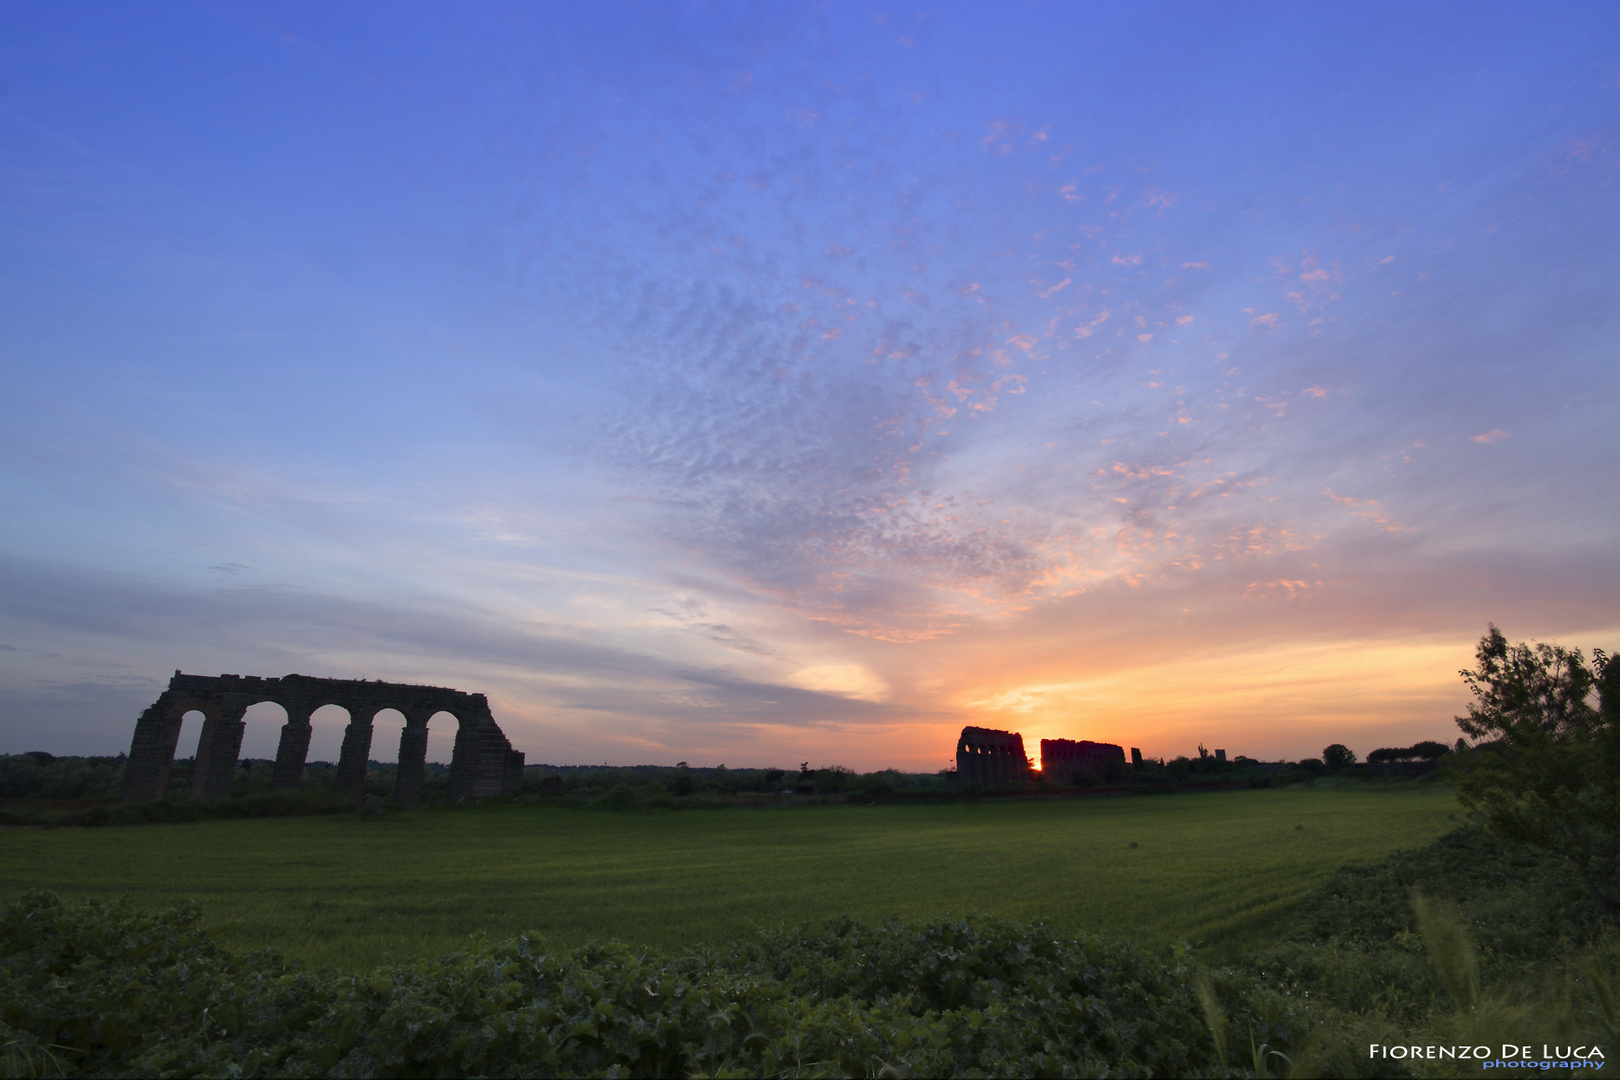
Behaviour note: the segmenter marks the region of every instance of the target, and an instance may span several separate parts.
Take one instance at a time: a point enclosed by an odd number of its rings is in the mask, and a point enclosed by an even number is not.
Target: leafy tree
[[[1460,757],[1456,771],[1460,800],[1480,816],[1494,833],[1558,853],[1572,864],[1606,917],[1613,920],[1620,886],[1620,665],[1597,649],[1589,667],[1581,650],[1542,643],[1509,643],[1493,624],[1477,647],[1478,669],[1459,672],[1475,698],[1457,724],[1478,745]]]
[[[1451,751],[1446,745],[1435,741],[1422,741],[1410,747],[1402,748],[1382,748],[1372,751],[1368,756],[1367,761],[1374,764],[1414,760],[1435,761]]]
[[[670,784],[670,789],[675,795],[684,797],[692,794],[695,788],[695,782],[689,771],[687,762],[682,761],[677,763],[675,775]]]
[[[1328,769],[1333,770],[1342,769],[1354,764],[1357,759],[1355,753],[1343,744],[1335,743],[1323,749],[1322,759]]]

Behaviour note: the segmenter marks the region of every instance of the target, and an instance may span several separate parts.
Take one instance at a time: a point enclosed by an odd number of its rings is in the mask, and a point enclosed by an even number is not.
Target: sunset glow
[[[0,16],[0,349],[8,389],[0,398],[0,752],[116,753],[172,672],[368,677],[481,691],[529,762],[944,769],[964,724],[1020,731],[1033,758],[1042,738],[1097,739],[1169,758],[1205,747],[1267,759],[1452,738],[1474,643],[1492,620],[1510,637],[1620,647],[1620,10],[1613,5],[1406,7],[587,5],[103,7],[10,4]],[[279,713],[252,713],[243,756],[274,756]],[[320,714],[310,757],[335,759],[342,717]],[[448,760],[449,732],[433,731],[429,759]]]

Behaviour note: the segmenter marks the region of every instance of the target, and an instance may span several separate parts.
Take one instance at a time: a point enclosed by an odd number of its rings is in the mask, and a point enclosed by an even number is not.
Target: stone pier
[[[1122,777],[1126,769],[1124,749],[1119,745],[1095,742],[1090,740],[1042,739],[1040,743],[1043,777],[1051,784],[1085,786]],[[1136,757],[1140,760],[1140,752],[1136,751]]]
[[[279,678],[186,675],[177,670],[165,692],[138,718],[125,771],[123,802],[159,799],[167,792],[183,716],[193,710],[204,716],[189,787],[190,798],[219,799],[229,797],[245,729],[244,714],[254,704],[272,700],[287,711],[271,783],[275,789],[296,789],[301,783],[311,736],[310,715],[323,705],[337,704],[350,714],[338,766],[338,791],[358,800],[362,793],[371,749],[374,716],[383,709],[396,709],[407,718],[398,749],[395,801],[404,807],[420,803],[430,717],[445,712],[458,722],[449,786],[452,799],[517,794],[521,784],[524,754],[514,750],[492,716],[485,696],[446,688],[290,675]]]
[[[1012,787],[1029,779],[1030,764],[1026,755],[1021,734],[999,730],[969,726],[962,729],[956,752],[958,786],[966,788],[994,789]]]

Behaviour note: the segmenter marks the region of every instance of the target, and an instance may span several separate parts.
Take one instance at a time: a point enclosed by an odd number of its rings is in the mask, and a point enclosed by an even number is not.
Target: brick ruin
[[[1029,777],[1029,765],[1021,734],[1010,732],[969,726],[962,729],[956,751],[957,783],[962,786],[988,788],[1002,787],[1020,783]]]
[[[1067,785],[1081,785],[1096,782],[1122,773],[1126,766],[1125,752],[1121,746],[1087,740],[1041,739],[1041,773],[1050,781]]]
[[[1011,787],[1030,779],[1031,769],[1020,733],[969,726],[962,729],[956,752],[956,783],[959,787],[989,789]],[[1117,776],[1127,771],[1125,752],[1120,745],[1085,740],[1041,739],[1041,777],[1063,786],[1084,786]],[[1133,748],[1131,760],[1136,767],[1142,766],[1141,751]]]
[[[395,801],[404,807],[420,804],[430,719],[442,711],[458,722],[450,770],[449,793],[454,800],[519,792],[525,755],[514,750],[492,716],[486,697],[446,688],[356,680],[317,678],[294,674],[279,678],[185,675],[177,670],[167,689],[138,718],[126,767],[122,797],[124,802],[155,800],[166,794],[184,714],[195,710],[204,716],[189,787],[189,797],[208,800],[228,798],[245,729],[244,712],[254,704],[273,701],[287,711],[271,782],[274,789],[296,789],[301,785],[311,734],[311,714],[324,705],[338,705],[349,713],[337,770],[337,791],[359,800],[367,773],[375,714],[385,709],[397,710],[407,719],[398,750]]]

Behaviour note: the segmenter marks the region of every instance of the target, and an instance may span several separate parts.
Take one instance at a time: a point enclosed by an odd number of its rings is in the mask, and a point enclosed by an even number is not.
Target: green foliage
[[[1343,744],[1336,743],[1328,746],[1323,750],[1322,760],[1327,769],[1336,771],[1348,768],[1355,763],[1357,759],[1355,753]]]
[[[1320,1000],[1403,1029],[1397,1041],[1410,1041],[1413,1027],[1446,1020],[1453,1011],[1490,1008],[1506,1024],[1502,995],[1484,993],[1483,986],[1517,987],[1518,997],[1541,998],[1538,1016],[1569,1007],[1568,994],[1543,990],[1545,981],[1561,985],[1570,957],[1613,957],[1614,937],[1566,861],[1533,847],[1505,841],[1471,824],[1422,847],[1396,852],[1375,863],[1343,865],[1303,897],[1292,924],[1278,943],[1255,950],[1243,959],[1245,971],[1288,994]],[[1390,1042],[1386,1035],[1366,1034],[1363,1042]]]
[[[1450,752],[1451,748],[1442,743],[1430,740],[1419,742],[1410,747],[1398,748],[1379,748],[1368,754],[1367,761],[1371,764],[1379,764],[1410,761],[1436,761]]]
[[[1225,1073],[1202,1021],[1212,1006],[1258,1038],[1286,1044],[1305,1030],[1300,1011],[1229,975],[1196,988],[1193,969],[1090,936],[1061,941],[1048,930],[982,919],[871,927],[843,919],[823,931],[783,930],[745,948],[671,956],[611,944],[555,952],[536,934],[423,963],[354,974],[302,971],[270,952],[238,957],[209,941],[195,906],[149,916],[122,904],[68,904],[35,892],[0,909],[0,1020],[13,1055],[47,1054],[69,1075],[499,1076],[504,1075],[1213,1075]]]
[[[0,798],[84,799],[115,798],[121,792],[124,764],[121,758],[97,757],[53,757],[43,754],[0,755]]]
[[[1477,933],[1480,948],[1490,964],[1505,969],[1522,962],[1554,956],[1567,942],[1584,943],[1595,940],[1601,931],[1600,915],[1565,861],[1530,846],[1505,841],[1474,825],[1455,830],[1422,847],[1396,852],[1375,864],[1347,864],[1337,869],[1307,895],[1301,905],[1294,939],[1314,943],[1334,943],[1365,950],[1395,947],[1416,951],[1418,926],[1407,898],[1413,891],[1458,902]]]
[[[1510,645],[1493,624],[1477,647],[1478,669],[1460,672],[1475,699],[1457,722],[1467,735],[1481,742],[1470,752],[1458,755],[1454,770],[1460,799],[1501,836],[1533,844],[1563,856],[1575,868],[1598,906],[1612,919],[1620,893],[1620,667],[1597,649],[1590,669],[1581,650],[1542,643]]]
[[[1305,901],[1295,940],[1256,956],[1253,962],[1293,996],[1305,995],[1336,1007],[1334,1019],[1292,1060],[1304,1076],[1319,1068],[1333,1075],[1356,1075],[1353,1047],[1375,1043],[1421,1045],[1615,1044],[1615,1000],[1609,973],[1620,967],[1620,935],[1603,923],[1567,863],[1548,853],[1505,842],[1471,825],[1420,850],[1400,852],[1372,866],[1346,866]],[[1479,1064],[1407,1062],[1418,1075],[1482,1074]],[[1336,1065],[1318,1052],[1335,1041],[1340,1046]],[[1331,919],[1312,918],[1318,905],[1338,907]],[[1410,905],[1392,900],[1392,893],[1407,887]]]
[[[937,774],[913,774],[891,769],[862,775],[840,765],[811,770],[807,761],[791,780],[782,769],[693,768],[682,762],[674,766],[579,767],[531,766],[526,771],[523,787],[524,795],[558,796],[569,804],[604,804],[627,810],[631,801],[645,807],[662,809],[758,805],[761,800],[779,796],[785,789],[823,799],[869,799],[892,795],[948,797],[951,793],[947,779]],[[628,803],[622,792],[630,792]]]

